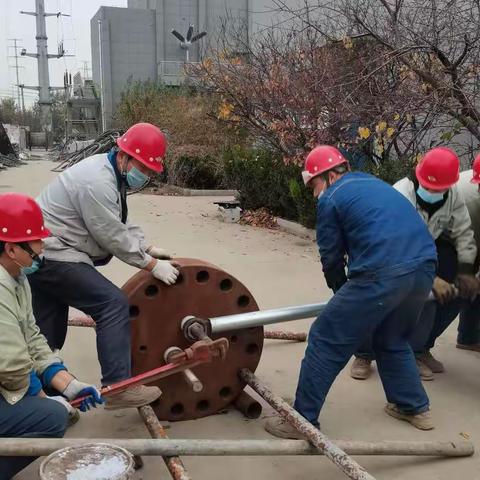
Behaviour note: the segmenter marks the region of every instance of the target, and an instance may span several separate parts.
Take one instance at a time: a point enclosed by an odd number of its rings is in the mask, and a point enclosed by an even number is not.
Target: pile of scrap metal
[[[56,172],[60,172],[88,157],[96,154],[109,152],[108,151],[116,145],[116,139],[124,133],[124,130],[113,129],[115,130],[109,130],[104,132],[91,143],[78,150],[71,152],[68,147],[68,143],[63,147],[58,157],[59,165],[52,170]]]
[[[0,170],[4,170],[8,167],[18,166],[24,163],[19,158],[12,144],[2,123],[0,123]]]

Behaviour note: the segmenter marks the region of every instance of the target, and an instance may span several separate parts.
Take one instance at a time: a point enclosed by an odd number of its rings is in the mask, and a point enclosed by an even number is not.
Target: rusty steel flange
[[[134,275],[122,288],[129,298],[132,333],[132,374],[137,375],[165,364],[164,353],[170,347],[186,348],[191,344],[185,338],[180,327],[184,316],[191,315],[206,318],[259,310],[257,303],[247,288],[235,278],[218,267],[197,259],[175,259],[180,265],[180,278],[174,286],[168,286],[153,278],[151,274],[141,271]],[[237,376],[242,367],[254,371],[258,365],[263,347],[263,326],[234,331],[211,338],[227,337],[230,345],[226,360],[198,366],[193,370],[205,388],[196,394],[182,375],[171,376],[154,383],[162,389],[162,397],[152,405],[159,419],[173,421],[195,419],[213,414],[225,408],[240,395],[246,384]]]

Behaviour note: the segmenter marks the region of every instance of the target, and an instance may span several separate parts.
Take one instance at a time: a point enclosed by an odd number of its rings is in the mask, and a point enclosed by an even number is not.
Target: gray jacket
[[[435,241],[443,234],[452,241],[456,248],[459,264],[459,273],[473,273],[473,267],[477,253],[477,248],[472,228],[469,214],[462,195],[456,184],[450,189],[448,197],[444,205],[439,209],[429,218],[427,213],[417,204],[414,184],[409,178],[403,178],[393,186],[408,199],[415,207],[427,225],[430,232]]]
[[[45,240],[45,257],[51,260],[84,263],[93,265],[94,261],[104,259],[111,254],[128,264],[143,269],[153,258],[145,252],[146,245],[142,230],[134,225],[121,223],[121,203],[115,173],[105,153],[88,158],[69,168],[56,177],[41,193],[37,200],[43,212],[46,225],[51,231],[53,235]]]
[[[468,170],[460,173],[460,179],[457,185],[463,197],[471,219],[472,227],[477,245],[477,249],[480,249],[480,195],[478,191],[478,185],[470,182],[472,175],[472,170]]]

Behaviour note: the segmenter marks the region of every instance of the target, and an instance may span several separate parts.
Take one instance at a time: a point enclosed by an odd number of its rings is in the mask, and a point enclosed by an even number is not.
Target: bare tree
[[[480,79],[480,0],[337,0],[333,2],[328,0],[306,1],[300,8],[293,8],[283,0],[275,0],[277,10],[289,15],[297,25],[306,25],[328,40],[344,35],[367,34],[379,47],[383,59],[396,65],[402,64],[401,73],[411,78],[413,91],[421,100],[425,114],[430,116],[432,132],[443,141],[449,141],[465,129],[474,139],[471,150],[476,150],[480,141],[479,83]]]
[[[223,99],[219,115],[222,120],[235,123],[247,129],[256,140],[267,144],[282,153],[287,161],[303,162],[304,153],[318,143],[331,143],[366,153],[378,165],[392,158],[411,158],[417,153],[429,130],[438,119],[429,113],[429,96],[418,90],[416,81],[396,55],[369,35],[346,36],[343,31],[339,40],[318,27],[315,13],[308,7],[289,12],[287,19],[282,25],[267,29],[248,40],[241,26],[236,28],[227,21],[214,49],[197,70],[204,85]]]

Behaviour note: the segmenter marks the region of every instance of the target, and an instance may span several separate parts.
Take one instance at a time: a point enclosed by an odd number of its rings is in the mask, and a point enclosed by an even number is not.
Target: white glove
[[[157,260],[157,261],[154,267],[151,271],[152,275],[157,279],[168,285],[172,285],[172,284],[176,283],[179,272],[169,261],[163,260]]]
[[[73,415],[75,413],[75,409],[64,397],[60,396],[48,396],[50,397],[46,397],[59,403],[63,405],[67,410],[69,414],[69,415]]]
[[[151,246],[147,248],[146,252],[151,256],[156,259],[168,260],[172,258],[171,254],[166,250],[162,248],[154,246]]]

